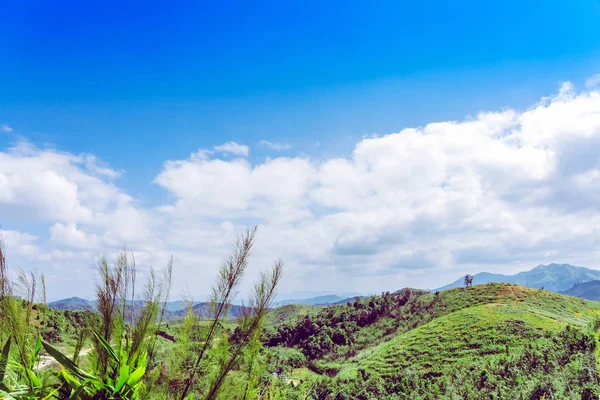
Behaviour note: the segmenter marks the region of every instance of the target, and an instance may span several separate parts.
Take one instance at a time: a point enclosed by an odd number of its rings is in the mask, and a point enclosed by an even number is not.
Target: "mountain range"
[[[345,298],[338,295],[332,294],[334,295],[326,295],[318,296],[310,298],[302,299],[287,299],[278,301],[273,305],[277,307],[291,304],[308,305],[329,305],[337,303],[341,301],[345,300]]]
[[[522,272],[512,275],[508,275],[485,272],[478,273],[473,276],[473,284],[500,283],[511,283],[532,288],[543,288],[550,291],[572,296],[594,300],[600,300],[600,271],[568,264],[554,264],[539,265],[531,270]],[[273,306],[278,307],[292,304],[312,306],[317,305],[323,306],[344,304],[355,301],[355,297],[344,297],[337,294],[315,296],[310,298],[278,300]],[[88,300],[77,297],[72,297],[48,303],[49,307],[58,310],[67,310],[74,311],[95,310],[95,301]],[[165,316],[167,320],[177,319],[185,316],[187,312],[187,303],[180,300],[167,303]],[[193,306],[194,313],[198,316],[204,318],[209,316],[210,302],[196,302]],[[464,286],[464,278],[462,277],[451,283],[433,290],[434,291],[441,291]],[[229,318],[235,318],[241,315],[242,307],[238,305],[231,305]],[[127,303],[131,306],[131,300]],[[361,298],[366,296],[355,296]]]
[[[324,306],[329,305],[343,304],[354,301],[356,297],[363,298],[366,296],[345,297],[335,294],[330,295],[324,295],[302,299],[293,299],[281,300],[274,303],[273,307],[278,307],[293,304],[314,306],[312,305],[320,305]],[[95,301],[83,299],[78,297],[72,297],[48,303],[48,307],[58,310],[81,311],[94,311],[96,307]],[[167,319],[173,319],[185,316],[187,312],[187,302],[179,300],[166,303],[166,315]],[[200,317],[208,317],[210,303],[206,302],[195,302],[193,308],[196,315]],[[242,306],[233,304],[230,311],[230,318],[234,318],[241,315]],[[127,301],[129,306],[132,301]]]
[[[587,282],[596,280],[600,280],[600,271],[568,264],[554,264],[539,265],[531,270],[522,272],[512,275],[507,275],[484,272],[473,275],[473,285],[497,282],[511,283],[533,288],[542,288],[554,292],[563,292],[582,282]],[[461,278],[447,285],[433,290],[437,291],[441,291],[464,286],[464,277]]]
[[[83,311],[95,311],[97,302],[76,297],[73,297],[48,303],[49,307],[56,310]],[[175,301],[166,303],[164,320],[172,320],[182,318],[188,314],[187,303],[183,301]],[[195,302],[192,307],[194,314],[200,318],[209,318],[211,314],[211,303],[207,302]],[[241,317],[243,308],[238,305],[231,305],[230,308],[228,318],[233,319]],[[141,301],[136,301],[134,306],[140,306],[144,303]],[[131,301],[128,301],[126,306],[131,307]]]

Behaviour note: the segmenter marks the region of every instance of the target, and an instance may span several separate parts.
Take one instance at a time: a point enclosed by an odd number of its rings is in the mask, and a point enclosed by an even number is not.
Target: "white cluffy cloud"
[[[0,130],[2,130],[4,132],[9,133],[13,131],[13,130],[9,125],[3,124],[0,126]]]
[[[272,142],[265,140],[260,140],[258,144],[259,144],[260,147],[264,147],[269,148],[273,150],[280,151],[287,150],[291,149],[291,146],[287,144],[283,143],[276,142]]]
[[[29,249],[29,258],[50,268],[66,268],[71,258],[93,261],[98,252],[115,252],[125,243],[136,252],[136,261],[159,266],[174,253],[176,288],[186,287],[196,294],[205,293],[223,254],[238,231],[257,222],[259,233],[251,275],[273,258],[282,257],[287,264],[282,290],[333,290],[377,291],[409,286],[436,287],[467,272],[490,271],[509,273],[547,262],[560,261],[597,267],[600,229],[600,91],[593,89],[577,93],[571,84],[564,84],[557,94],[544,98],[526,110],[490,111],[459,121],[443,121],[361,139],[347,157],[323,159],[305,156],[270,158],[257,164],[240,157],[225,160],[213,157],[214,151],[202,149],[185,159],[166,161],[153,182],[173,196],[173,200],[154,207],[143,207],[112,181],[120,174],[90,157],[33,148],[25,143],[0,154],[0,221],[28,221],[45,224],[48,240],[40,233],[16,238]],[[231,142],[213,150],[247,156],[247,147]]]
[[[214,151],[215,150],[222,153],[228,153],[236,155],[244,156],[248,156],[249,152],[249,147],[245,145],[242,145],[232,141],[231,141],[224,144],[214,147]]]

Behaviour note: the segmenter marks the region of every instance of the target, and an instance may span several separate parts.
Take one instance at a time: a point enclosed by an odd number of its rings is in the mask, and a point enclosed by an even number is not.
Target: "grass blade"
[[[43,340],[42,344],[46,351],[60,364],[71,373],[80,379],[84,379],[97,380],[97,378],[83,371],[71,360],[49,344]]]
[[[144,375],[146,370],[146,366],[141,366],[136,369],[130,376],[127,382],[128,386],[132,387],[135,386]]]
[[[114,350],[111,346],[106,340],[105,338],[104,338],[96,332],[95,331],[93,332],[95,336],[100,343],[107,352],[114,362],[118,363],[119,359],[116,354]]]
[[[2,352],[0,356],[0,384],[4,379],[4,377],[8,360],[10,349],[11,341],[11,337],[9,337],[3,348]]]

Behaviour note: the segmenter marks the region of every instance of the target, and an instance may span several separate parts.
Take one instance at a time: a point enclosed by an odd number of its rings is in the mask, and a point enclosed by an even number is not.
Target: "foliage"
[[[33,274],[20,273],[16,292],[9,278],[4,257],[5,251],[0,245],[0,339],[4,339],[0,360],[0,397],[14,399],[146,399],[162,392],[168,397],[216,399],[220,395],[234,392],[242,399],[257,398],[265,364],[260,337],[263,324],[281,277],[283,265],[280,261],[256,283],[253,294],[234,331],[226,319],[230,305],[245,271],[256,230],[252,230],[242,237],[219,271],[219,276],[214,286],[212,302],[215,315],[208,324],[198,320],[191,311],[179,329],[177,338],[164,330],[170,331],[170,327],[163,322],[172,273],[172,259],[160,280],[151,269],[142,294],[143,301],[136,300],[136,269],[134,256],[123,251],[112,266],[103,257],[99,264],[97,280],[97,314],[50,310],[45,305],[45,284],[42,277],[42,304],[34,304],[37,280]],[[64,342],[65,336],[72,338],[74,354],[69,356],[55,345]],[[170,349],[182,357],[177,360],[165,360]],[[43,349],[48,354],[49,364],[40,363]],[[178,379],[173,374],[184,374],[177,385],[171,384]],[[93,348],[82,351],[87,341],[91,342]],[[170,345],[160,342],[157,338],[168,338]],[[54,362],[60,369],[48,368]],[[177,366],[171,371],[163,370],[169,366]],[[238,385],[241,375],[244,385]],[[195,361],[188,356],[195,353]]]
[[[170,289],[172,260],[161,277],[150,270],[142,291],[136,288],[137,271],[133,255],[123,251],[112,265],[102,257],[97,273],[97,313],[50,310],[45,304],[44,280],[21,271],[14,282],[9,279],[4,250],[0,244],[0,399],[236,399],[240,400],[383,399],[598,399],[600,347],[600,304],[545,291],[506,284],[479,285],[433,293],[408,288],[330,307],[290,306],[269,310],[282,274],[282,262],[276,262],[255,284],[253,294],[235,323],[226,317],[245,273],[255,237],[255,229],[243,235],[221,265],[211,298],[212,319],[202,319],[194,314],[191,298],[188,302],[188,315],[178,321],[162,322]]]
[[[331,352],[326,357],[312,361],[312,369],[322,375],[319,379],[313,379],[314,389],[308,398],[321,399],[422,399],[449,398],[464,399],[597,398],[598,376],[598,345],[600,304],[539,290],[504,284],[491,284],[419,296],[406,303],[406,321],[417,321],[416,326],[408,329],[401,326],[393,338],[349,357],[341,356],[335,362]],[[297,341],[295,349],[305,351],[312,346],[310,342]],[[302,318],[291,331],[301,332],[305,323]],[[334,322],[343,312],[337,309],[332,315]],[[411,307],[421,318],[411,318]],[[382,325],[388,317],[383,317],[374,325]],[[329,315],[325,313],[320,316],[325,319]],[[358,331],[358,336],[362,335],[363,328]]]

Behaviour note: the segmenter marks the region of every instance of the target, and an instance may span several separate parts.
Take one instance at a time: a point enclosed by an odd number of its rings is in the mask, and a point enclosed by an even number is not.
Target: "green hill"
[[[600,303],[571,298],[545,291],[531,289],[509,284],[492,284],[485,287],[478,286],[467,289],[465,295],[481,304],[483,289],[488,289],[496,295],[492,302],[462,309],[439,318],[406,333],[399,335],[389,342],[380,346],[362,362],[361,366],[386,374],[408,366],[419,366],[426,369],[434,369],[435,365],[447,367],[466,358],[505,353],[505,345],[520,345],[535,337],[542,336],[545,331],[560,331],[568,325],[584,328],[600,314]],[[486,296],[485,301],[491,300]]]
[[[490,398],[494,399],[593,398],[599,377],[596,360],[598,323],[600,315],[600,304],[539,289],[533,289],[511,284],[494,283],[436,293],[419,293],[412,295],[395,311],[381,312],[401,299],[392,295],[366,299],[364,306],[338,306],[335,310],[323,309],[314,320],[300,322],[297,327],[290,327],[285,345],[298,349],[306,355],[308,368],[322,375],[318,398],[413,399],[450,398],[471,399]],[[351,313],[354,308],[362,316],[376,311],[377,316],[356,327],[348,342],[341,341],[336,315]],[[335,344],[315,352],[315,335],[306,341],[298,340],[306,326],[313,326],[321,332],[331,327],[333,335],[329,339]],[[387,334],[380,328],[388,327]],[[326,344],[328,339],[318,339]],[[369,338],[371,346],[365,345]],[[353,351],[344,351],[351,346]]]

